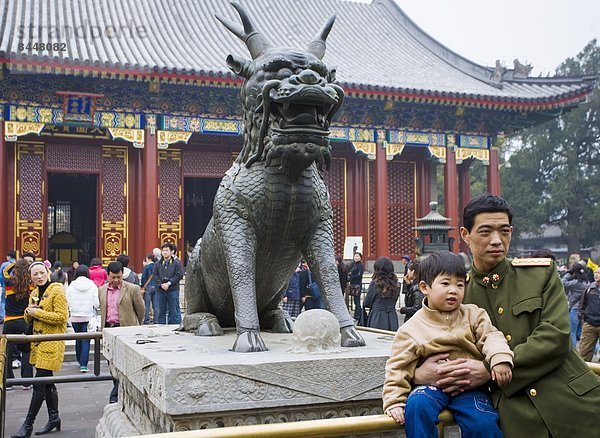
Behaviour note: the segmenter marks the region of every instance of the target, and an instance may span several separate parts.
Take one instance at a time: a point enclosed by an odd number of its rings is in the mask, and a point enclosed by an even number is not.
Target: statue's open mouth
[[[272,127],[272,131],[290,134],[302,134],[328,136],[332,110],[336,111],[341,97],[333,87],[305,87],[291,91],[286,87],[278,89],[273,98],[272,113],[276,120]]]
[[[261,124],[257,151],[255,155],[249,159],[246,164],[247,168],[254,162],[262,158],[264,151],[264,141],[269,129],[271,130],[270,138],[271,144],[281,146],[302,143],[310,143],[323,147],[329,147],[329,128],[331,120],[342,104],[344,96],[343,90],[335,84],[317,85],[294,85],[280,80],[271,80],[266,83],[263,88],[261,105],[263,114],[269,114],[269,118],[264,116]]]

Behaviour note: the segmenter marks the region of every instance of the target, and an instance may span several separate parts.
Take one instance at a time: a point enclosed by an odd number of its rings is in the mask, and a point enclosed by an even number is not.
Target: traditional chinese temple
[[[242,147],[240,79],[228,69],[225,60],[229,53],[247,57],[247,48],[213,17],[217,13],[238,23],[239,18],[226,0],[147,0],[143,2],[132,0],[0,0],[0,206],[0,250],[28,251],[65,262],[101,257],[105,263],[124,251],[132,257],[134,267],[141,268],[142,257],[161,242],[172,241],[180,248],[194,243],[202,234],[212,214],[212,203],[220,180]],[[470,169],[476,159],[486,165],[488,191],[499,194],[499,149],[504,135],[546,121],[580,104],[590,92],[593,85],[580,78],[530,78],[528,67],[516,62],[514,68],[479,66],[447,48],[420,29],[392,0],[375,0],[369,4],[335,0],[242,0],[256,25],[272,44],[304,48],[331,14],[338,18],[327,41],[326,65],[337,66],[337,78],[347,97],[332,126],[333,164],[326,176],[333,208],[336,252],[341,254],[346,236],[362,236],[367,260],[385,254],[394,259],[414,252],[416,219],[428,214],[430,201],[435,200],[437,169],[444,168],[444,216],[448,218],[456,251],[461,207],[470,197]]]

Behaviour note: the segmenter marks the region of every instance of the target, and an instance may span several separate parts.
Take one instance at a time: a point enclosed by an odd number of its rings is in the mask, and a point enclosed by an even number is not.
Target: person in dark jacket
[[[342,256],[337,255],[339,256],[336,256],[336,263],[338,270],[338,272],[342,294],[344,294],[347,286],[348,280],[348,271],[343,261]]]
[[[583,322],[583,328],[579,350],[582,357],[586,362],[591,362],[595,349],[597,343],[600,338],[600,292],[599,288],[600,280],[600,268],[597,268],[594,273],[594,281],[582,295],[580,304],[578,309],[579,317]]]
[[[561,280],[564,286],[565,292],[567,296],[571,330],[571,339],[573,346],[577,346],[577,340],[581,337],[583,325],[581,320],[578,315],[579,311],[579,306],[583,292],[590,286],[587,274],[587,266],[580,261],[572,265],[574,266],[563,276]]]
[[[367,295],[363,304],[365,308],[369,308],[370,310],[367,321],[367,326],[373,328],[385,330],[397,331],[399,326],[397,313],[395,308],[395,304],[398,298],[399,293],[398,286],[398,279],[394,272],[394,267],[392,261],[386,257],[380,257],[375,261],[373,278],[368,289]]]
[[[180,261],[174,257],[177,249],[175,245],[171,243],[166,243],[161,246],[162,259],[154,264],[153,273],[157,291],[156,302],[157,306],[155,319],[155,323],[160,324],[181,324],[181,314],[179,302],[179,283],[183,276],[183,269]]]
[[[364,270],[364,266],[362,262],[362,254],[358,252],[354,254],[354,262],[352,266],[348,275],[349,283],[356,286],[357,285],[362,288],[362,281]],[[361,322],[362,310],[360,301],[361,299],[361,294],[354,297],[355,309],[354,314],[354,318],[357,322]]]
[[[3,327],[2,334],[28,334],[28,327],[24,319],[24,314],[25,310],[28,306],[31,287],[28,271],[29,261],[20,258],[17,262],[13,261],[6,266],[2,273],[6,290],[6,313]],[[17,344],[9,343],[7,347],[6,367],[5,371],[8,379],[14,378],[12,366],[13,358],[17,350],[21,352],[21,378],[27,378],[33,377],[33,368],[29,362],[30,354],[30,343],[21,343]],[[23,389],[29,389],[32,387],[28,385]],[[13,387],[7,386],[7,390]]]
[[[306,277],[301,275],[302,271],[302,263],[300,263],[290,279],[288,286],[283,295],[283,309],[289,313],[290,317],[295,318],[300,314],[306,294]]]
[[[305,295],[304,300],[304,310],[319,309],[324,309],[325,307],[319,289],[317,284],[316,286],[316,278],[312,274],[307,264],[303,260],[302,265],[302,270],[300,273],[300,290],[304,292]],[[311,284],[315,283],[316,290],[311,289]]]
[[[418,268],[420,263],[419,260],[413,260],[407,265],[408,269],[404,278],[405,304],[404,306],[400,308],[400,313],[405,315],[404,322],[407,322],[422,306],[424,296],[419,287],[418,282]]]
[[[152,253],[147,255],[144,261],[144,268],[141,279],[141,290],[144,297],[145,307],[145,314],[143,324],[154,324],[157,315],[156,296],[157,289],[153,274],[154,266],[156,259]],[[150,308],[152,308],[152,314],[153,318],[150,318]]]

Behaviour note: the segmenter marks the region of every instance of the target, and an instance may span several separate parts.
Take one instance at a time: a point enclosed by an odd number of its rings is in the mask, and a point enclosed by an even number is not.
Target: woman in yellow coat
[[[25,311],[25,321],[33,326],[33,334],[65,334],[68,315],[68,305],[62,284],[50,282],[50,272],[44,264],[38,261],[32,263],[29,267],[29,274],[35,288],[31,293],[29,305]],[[39,435],[49,433],[55,428],[60,432],[61,424],[58,409],[58,394],[55,384],[34,384],[34,389],[28,412],[25,421],[17,433],[11,438],[29,438],[32,432],[35,419],[45,398],[49,417],[46,427],[35,433]],[[54,371],[60,370],[64,356],[65,345],[64,341],[47,341],[43,342],[33,342],[31,348],[30,363],[36,367],[36,378],[52,376]]]

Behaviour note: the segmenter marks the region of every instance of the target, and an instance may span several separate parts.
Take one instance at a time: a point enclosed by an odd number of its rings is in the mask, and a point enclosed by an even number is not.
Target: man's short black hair
[[[107,267],[107,272],[110,273],[117,274],[123,272],[123,268],[122,264],[118,261],[114,261],[114,262],[109,263]]]
[[[124,268],[128,267],[128,266],[130,259],[126,254],[121,254],[117,257],[116,261],[118,261],[122,266]]]
[[[418,268],[418,281],[424,281],[428,286],[432,285],[434,280],[440,275],[444,274],[455,277],[459,279],[466,279],[466,269],[463,260],[457,255],[448,251],[438,251],[429,255],[422,260]]]
[[[12,250],[7,251],[6,256],[7,256],[12,259],[16,259],[16,251],[11,249]]]
[[[156,262],[157,259],[156,258],[152,252],[150,255],[149,253],[146,257],[147,260],[151,260],[152,262]]]
[[[170,242],[167,242],[162,245],[161,244],[161,249],[168,248],[174,253],[178,250],[177,249],[176,245]]]
[[[481,213],[492,213],[496,212],[507,213],[510,225],[512,225],[512,221],[513,213],[512,208],[507,201],[500,197],[489,193],[484,193],[470,200],[464,208],[463,215],[463,226],[470,232],[475,222],[475,217]]]

